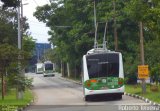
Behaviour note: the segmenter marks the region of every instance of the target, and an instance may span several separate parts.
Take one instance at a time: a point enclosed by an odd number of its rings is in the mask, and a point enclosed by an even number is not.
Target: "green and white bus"
[[[44,62],[43,68],[44,70],[43,71],[43,75],[44,77],[49,76],[54,76],[55,68],[53,63],[49,61],[45,61],[47,62]]]
[[[113,96],[119,99],[122,99],[122,95],[124,94],[124,76],[123,67],[122,54],[119,52],[112,51],[100,49],[93,49],[89,51],[88,51],[86,55],[83,56],[83,61],[82,65],[83,69],[82,81],[83,85],[83,92],[85,100],[88,101],[91,96],[98,95],[104,95]]]
[[[111,51],[107,49],[106,45],[107,41],[105,40],[106,38],[107,32],[108,23],[106,22],[104,33],[103,42],[101,45],[99,45],[97,39],[97,35],[98,23],[96,19],[96,3],[94,0],[94,18],[95,34],[94,45],[94,49],[89,50],[86,55],[83,56],[82,63],[82,70],[83,68],[82,75],[83,91],[84,97],[87,102],[91,96],[100,95],[105,95],[110,96],[112,95],[117,98],[122,99],[122,95],[124,94],[124,74],[123,67],[122,54],[119,52]]]

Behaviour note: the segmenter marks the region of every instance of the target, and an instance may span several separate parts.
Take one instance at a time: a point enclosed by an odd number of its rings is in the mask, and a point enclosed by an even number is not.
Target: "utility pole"
[[[21,43],[22,45],[23,32],[23,5],[22,0],[21,0],[20,4],[21,8],[21,20],[20,18],[21,22],[20,21],[21,24]],[[21,48],[22,48],[22,47],[21,46]]]
[[[119,50],[118,49],[118,39],[117,32],[116,19],[116,5],[115,0],[113,2],[113,7],[114,15],[113,20],[114,18],[114,39],[115,51]]]
[[[95,50],[98,44],[97,41],[97,26],[96,13],[96,0],[94,0],[94,19],[95,31],[95,37],[94,44],[94,48]]]
[[[18,14],[17,12],[18,16],[17,14],[18,18],[18,49],[22,50],[21,49],[21,30],[20,17],[20,6],[18,6]]]
[[[141,61],[141,65],[142,65],[146,64],[144,62],[144,42],[143,29],[143,25],[142,21],[139,22],[140,36],[140,49]],[[142,92],[143,94],[146,93],[146,86],[145,79],[142,79]]]
[[[143,46],[144,42],[143,29],[143,25],[142,21],[139,22],[140,34],[140,45],[141,59],[141,64],[144,65],[144,44]]]
[[[21,27],[20,18],[21,20],[20,15],[20,7],[22,3],[22,0],[21,0],[19,5],[18,8],[18,14],[17,12],[18,20],[18,49],[21,50],[22,48],[22,38],[21,35],[22,37],[21,31]],[[21,84],[19,82],[17,85],[17,99],[22,99],[23,97],[23,92],[21,88]],[[22,75],[21,66],[21,59],[22,57],[19,52],[18,59],[18,63],[19,75],[22,76],[21,73]]]

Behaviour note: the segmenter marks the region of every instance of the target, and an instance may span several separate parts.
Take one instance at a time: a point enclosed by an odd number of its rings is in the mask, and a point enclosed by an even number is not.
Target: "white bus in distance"
[[[36,74],[42,74],[43,72],[43,63],[37,63],[36,66]]]
[[[45,61],[47,62],[44,62],[43,69],[43,75],[44,77],[49,76],[54,76],[55,68],[53,63],[49,61]]]

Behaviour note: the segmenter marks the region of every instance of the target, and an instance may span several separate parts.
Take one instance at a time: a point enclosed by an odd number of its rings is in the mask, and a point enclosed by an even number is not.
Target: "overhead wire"
[[[35,22],[31,22],[28,24],[31,24],[39,26],[46,27],[46,25],[44,24],[40,24]]]
[[[50,4],[50,1],[48,0],[46,0],[47,4]]]
[[[31,32],[31,35],[35,35],[46,36],[50,36],[46,34],[34,33],[36,32]]]
[[[39,6],[37,2],[35,1],[37,0],[33,0],[37,6]]]
[[[36,21],[30,20],[28,20],[28,21],[40,24],[44,24],[46,23]]]
[[[38,25],[36,26],[46,27],[45,24],[34,21],[28,20],[30,23],[31,24]],[[46,34],[43,34],[32,32],[31,31],[31,35],[45,36],[48,37],[50,35]],[[33,0],[36,5],[39,6],[39,5],[36,0]],[[50,4],[50,0],[46,0],[47,4]]]

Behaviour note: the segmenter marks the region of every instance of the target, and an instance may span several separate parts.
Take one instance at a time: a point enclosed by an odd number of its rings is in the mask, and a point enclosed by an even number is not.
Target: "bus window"
[[[101,54],[100,56],[100,53],[97,57],[97,55],[91,55],[87,56],[87,67],[89,75],[89,78],[106,77],[118,77],[119,75],[119,58],[118,54]]]
[[[45,64],[45,70],[53,70],[53,64]]]

